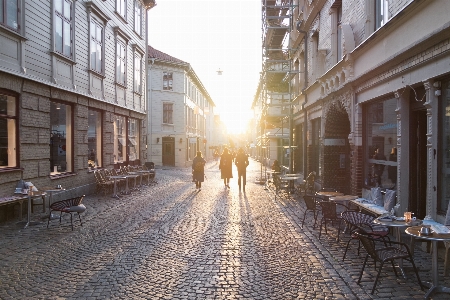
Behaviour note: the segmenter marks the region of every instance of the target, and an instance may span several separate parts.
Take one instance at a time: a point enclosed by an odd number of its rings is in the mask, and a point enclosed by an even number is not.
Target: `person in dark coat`
[[[238,152],[235,159],[235,163],[237,167],[238,173],[238,179],[239,191],[241,191],[241,187],[242,187],[244,192],[245,192],[246,178],[246,169],[249,164],[248,157],[244,152],[243,148],[239,148]],[[242,183],[241,181],[242,178]]]
[[[224,181],[224,186],[230,188],[229,183],[230,178],[233,178],[232,171],[232,165],[233,157],[231,153],[229,152],[228,148],[225,147],[222,154],[220,159],[219,168],[221,171],[221,177]]]
[[[197,151],[197,155],[196,156],[193,160],[192,166],[193,180],[196,184],[196,189],[201,190],[201,183],[204,182],[204,176],[205,178],[204,172],[204,168],[206,161],[203,157],[201,151]]]

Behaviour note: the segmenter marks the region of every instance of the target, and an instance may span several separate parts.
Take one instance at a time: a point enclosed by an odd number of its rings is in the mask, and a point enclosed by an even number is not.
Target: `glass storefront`
[[[365,173],[364,181],[364,186],[369,187],[379,187],[393,189],[396,187],[397,175],[397,150],[396,146],[397,124],[397,117],[396,115],[397,101],[394,97],[389,99],[381,100],[368,104],[365,108],[365,163],[364,167]]]

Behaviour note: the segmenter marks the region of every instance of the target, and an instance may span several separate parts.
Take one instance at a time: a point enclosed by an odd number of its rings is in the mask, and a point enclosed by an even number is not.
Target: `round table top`
[[[109,176],[109,178],[116,179],[123,179],[128,177],[125,175],[116,175],[118,176],[115,175],[113,176]]]
[[[450,234],[440,234],[432,233],[429,235],[421,235],[420,232],[420,228],[423,226],[413,226],[406,229],[405,232],[409,235],[423,239],[434,241],[446,241],[450,240]]]
[[[321,192],[316,192],[316,195],[331,197],[339,196],[343,196],[344,194],[340,192],[329,192],[323,191]]]
[[[374,223],[385,226],[390,227],[410,227],[413,225],[409,223],[407,223],[403,220],[384,221],[379,219],[380,218],[376,218],[374,221]],[[418,221],[422,221],[420,220],[415,220]],[[421,227],[420,225],[419,228]]]
[[[358,196],[350,195],[341,195],[343,196],[338,196],[330,197],[329,200],[332,201],[345,201],[354,200],[358,198]]]
[[[301,176],[281,176],[281,179],[284,180],[296,180],[302,178]]]

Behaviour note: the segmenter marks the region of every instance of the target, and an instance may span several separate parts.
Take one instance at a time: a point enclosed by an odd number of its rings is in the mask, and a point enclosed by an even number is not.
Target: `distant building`
[[[148,46],[148,72],[147,76],[148,96],[148,116],[146,121],[147,127],[147,152],[146,161],[153,161],[156,165],[186,167],[190,165],[198,150],[207,158],[212,158],[213,151],[210,147],[214,135],[214,109],[215,105],[210,96],[190,64],[160,51]]]
[[[69,190],[79,188],[81,193],[88,192],[95,182],[92,171],[97,168],[112,168],[121,164],[136,164],[141,162],[141,125],[147,112],[146,101],[145,65],[147,33],[147,11],[156,5],[154,0],[87,1],[63,0],[40,1],[28,0],[0,1],[3,7],[0,16],[0,197],[13,194],[17,183],[23,174],[23,180],[32,182],[37,188],[53,187],[59,184]]]

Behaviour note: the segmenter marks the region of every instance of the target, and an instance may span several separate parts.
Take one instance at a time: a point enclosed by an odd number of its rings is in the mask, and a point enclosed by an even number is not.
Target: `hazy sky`
[[[191,65],[215,103],[222,120],[226,123],[230,131],[234,132],[245,129],[248,119],[252,117],[251,106],[256,91],[261,69],[261,0],[157,0],[157,6],[149,11],[149,44],[154,48],[191,64]],[[216,71],[220,68],[224,73],[219,77]]]

